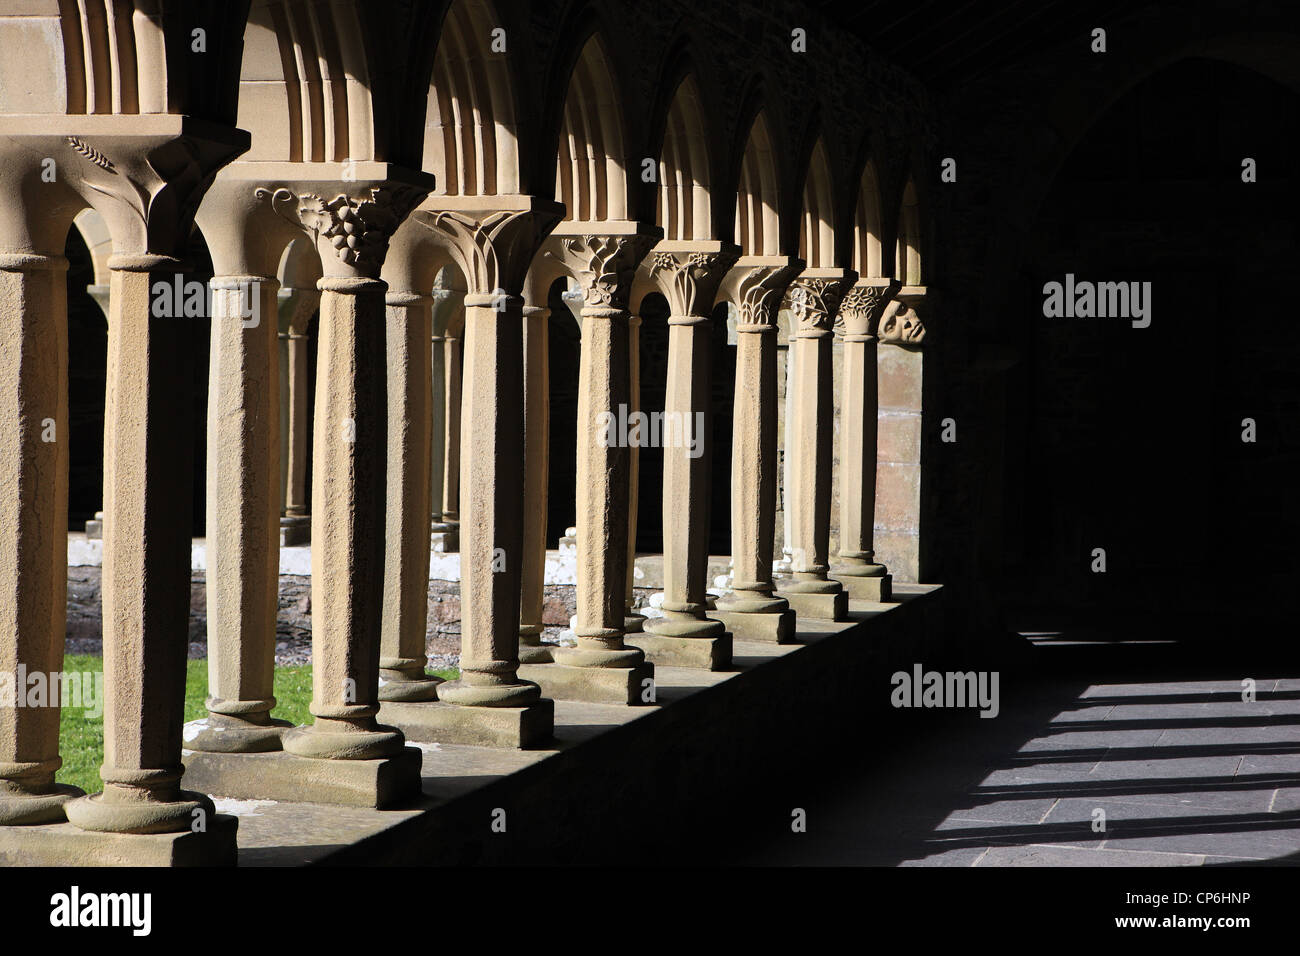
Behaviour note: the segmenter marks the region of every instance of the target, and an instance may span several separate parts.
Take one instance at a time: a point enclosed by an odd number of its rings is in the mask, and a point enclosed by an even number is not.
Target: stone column
[[[434,700],[439,679],[426,674],[430,547],[432,415],[431,360],[432,296],[411,292],[389,292],[387,296],[387,379],[388,411],[386,520],[379,700]]]
[[[63,670],[67,569],[67,478],[68,474],[66,260],[61,255],[0,254],[0,323],[6,348],[0,371],[0,574],[8,584],[0,598],[0,675],[11,684],[0,688],[0,826],[64,821],[64,804],[83,791],[53,781],[62,763],[59,751],[60,700],[47,689],[38,706],[30,706],[26,675],[53,675]]]
[[[320,300],[320,292],[315,289],[291,289],[281,291],[281,343],[283,368],[281,401],[283,462],[282,469],[284,476],[280,526],[280,545],[287,546],[307,544],[310,538],[310,517],[306,480],[308,456],[309,407],[308,398],[308,367],[309,363],[307,325]]]
[[[405,747],[401,732],[376,723],[384,579],[387,422],[385,283],[379,279],[392,234],[433,185],[430,177],[381,163],[352,164],[358,180],[295,182],[290,186],[243,186],[246,196],[313,240],[326,275],[316,283],[321,293],[313,445],[314,460],[312,497],[313,723],[283,733],[284,758],[258,765],[258,774],[231,774],[244,783],[222,793],[289,800],[308,791],[316,801],[381,806],[419,789],[419,752]],[[321,786],[319,768],[297,758],[335,759],[328,786]],[[190,771],[218,775],[225,764],[199,760],[189,763]]]
[[[737,342],[732,459],[732,531],[733,591],[718,601],[717,616],[737,638],[782,643],[794,641],[795,616],[785,599],[775,596],[772,578],[775,531],[777,452],[777,336],[776,311],[790,282],[804,267],[802,260],[767,257],[742,257],[729,274],[723,290],[737,304]]]
[[[431,389],[431,452],[430,456],[431,550],[438,553],[455,552],[456,545],[453,527],[445,521],[443,512],[444,500],[445,463],[447,447],[447,415],[446,334],[449,307],[454,293],[446,289],[434,289],[432,293],[433,303],[431,313],[431,363],[430,367]]]
[[[626,583],[624,628],[625,634],[641,633],[644,629],[645,616],[635,611],[635,567],[639,493],[640,443],[630,443],[627,512],[628,527],[627,534],[628,553]],[[640,328],[643,322],[639,315],[629,314],[629,393],[628,397],[629,417],[640,412]]]
[[[660,242],[649,260],[648,276],[657,283],[671,306],[665,416],[663,517],[664,525],[664,616],[647,622],[644,633],[630,639],[653,663],[723,669],[731,664],[731,637],[722,622],[706,617],[709,497],[710,391],[709,325],[716,293],[729,268],[738,259],[738,249],[730,243],[672,242]]]
[[[439,703],[386,702],[383,713],[414,739],[526,747],[552,736],[553,701],[542,698],[537,685],[517,677],[523,535],[523,281],[539,243],[563,214],[560,204],[531,197],[436,197],[437,208],[417,211],[413,218],[428,228],[451,253],[471,289],[465,298],[464,419],[461,434],[460,485],[468,491],[461,502],[460,523],[462,648],[459,679],[438,686]]]
[[[208,717],[185,726],[186,749],[216,752],[255,752],[281,749],[280,736],[288,722],[271,719],[279,569],[278,508],[274,482],[279,473],[280,435],[272,411],[280,407],[276,323],[278,281],[266,275],[226,275],[212,279],[211,344],[207,446],[207,618],[209,657]]]
[[[561,262],[577,281],[584,295],[577,429],[577,582],[576,647],[555,649],[553,665],[529,668],[525,676],[539,681],[549,696],[630,704],[654,700],[643,693],[654,673],[641,650],[624,644],[628,543],[628,521],[623,511],[629,494],[629,440],[640,440],[622,432],[628,420],[628,301],[635,270],[660,234],[659,230],[632,223],[602,223],[600,227],[624,226],[618,233],[555,236],[547,244],[546,253]]]
[[[791,473],[786,497],[790,520],[792,574],[781,582],[779,594],[788,600],[800,618],[846,619],[847,597],[841,584],[829,577],[829,534],[833,440],[832,348],[834,320],[842,297],[857,277],[850,271],[831,269],[806,270],[792,285],[789,295],[797,328],[791,343],[795,390],[792,414],[786,425],[787,453]]]
[[[890,566],[894,579],[904,582],[923,581],[926,574],[926,553],[923,548],[921,483],[923,468],[924,436],[936,426],[925,421],[925,362],[926,314],[930,299],[926,288],[904,286],[886,307],[879,323],[879,462],[877,468],[876,521],[879,528],[875,535],[876,552]]]
[[[550,311],[546,304],[547,289],[543,280],[530,271],[523,310],[524,449],[524,517],[521,575],[522,579],[518,658],[522,664],[538,664],[551,662],[551,649],[542,644],[546,556],[546,534],[548,499],[549,442],[549,355],[548,324]]]
[[[843,395],[841,404],[840,517],[840,562],[833,572],[852,599],[887,603],[891,597],[891,578],[885,565],[876,563],[873,544],[876,486],[878,390],[876,334],[881,313],[899,285],[894,279],[865,280],[848,290],[840,309],[836,330],[843,342]]]
[[[444,363],[445,385],[444,402],[445,428],[442,493],[442,523],[445,527],[442,549],[449,552],[458,551],[460,538],[460,501],[461,451],[462,373],[463,369],[462,342],[466,320],[465,294],[450,289],[450,309],[446,322],[444,337]]]
[[[109,325],[104,477],[105,524],[102,581],[105,680],[108,695],[104,717],[104,792],[67,803],[68,819],[82,829],[130,834],[188,831],[196,818],[211,820],[215,810],[207,796],[180,790],[182,726],[188,624],[192,505],[192,431],[189,417],[192,357],[184,320],[165,308],[156,316],[150,306],[153,282],[172,288],[183,263],[160,254],[118,254],[110,258],[111,315]]]

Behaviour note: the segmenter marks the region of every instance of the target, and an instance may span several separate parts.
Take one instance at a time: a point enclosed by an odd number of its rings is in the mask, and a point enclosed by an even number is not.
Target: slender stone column
[[[429,531],[431,481],[430,476],[432,434],[431,399],[431,295],[389,291],[387,298],[387,381],[388,403],[386,551],[384,571],[379,700],[434,700],[439,679],[426,674],[427,659],[426,640],[431,537]]]
[[[562,205],[528,196],[436,197],[436,209],[420,209],[413,215],[452,256],[471,290],[465,297],[463,427],[461,431],[460,486],[467,490],[460,505],[461,639],[460,679],[439,685],[437,702],[386,702],[383,714],[415,739],[525,747],[552,736],[554,701],[543,699],[537,685],[517,676],[524,531],[523,300],[520,292],[539,243],[561,217]]]
[[[840,562],[833,576],[842,583],[851,599],[888,603],[891,597],[891,577],[884,565],[876,563],[873,544],[876,486],[878,388],[876,331],[882,311],[899,286],[895,279],[866,280],[851,288],[841,304],[836,330],[843,342],[843,387],[841,407],[840,506]]]
[[[723,623],[707,618],[707,585],[710,442],[710,366],[708,326],[718,287],[740,251],[730,243],[665,242],[652,253],[648,271],[668,300],[671,308],[665,416],[663,517],[664,525],[664,616],[647,622],[644,633],[629,641],[644,650],[653,663],[723,669],[731,664],[731,638]]]
[[[431,326],[431,363],[430,368],[431,390],[431,448],[430,457],[431,551],[442,553],[456,550],[454,528],[444,520],[443,508],[444,504],[445,461],[447,446],[447,423],[446,332],[449,308],[453,291],[445,289],[434,289],[432,293]]]
[[[635,566],[639,495],[640,442],[631,443],[629,449],[629,470],[627,512],[628,525],[627,534],[628,549],[626,583],[624,628],[625,634],[641,633],[644,629],[645,616],[635,611]],[[641,411],[640,386],[640,328],[643,322],[639,315],[630,314],[628,319],[629,333],[629,392],[628,397],[629,417]]]
[[[66,604],[67,415],[67,372],[66,261],[61,255],[0,254],[0,329],[6,346],[0,364],[0,541],[0,576],[8,583],[0,599],[0,689],[0,826],[63,821],[65,802],[83,791],[53,782],[59,766],[60,685],[47,686],[38,702],[29,693],[29,675],[38,675],[41,682],[62,671]]]
[[[308,348],[307,325],[320,300],[320,292],[314,289],[282,290],[281,319],[283,330],[280,334],[283,368],[281,406],[282,416],[284,492],[280,525],[280,543],[285,546],[307,544],[310,536],[310,518],[306,479],[308,456],[309,407],[308,396]]]
[[[645,662],[644,652],[623,643],[629,524],[623,510],[629,497],[629,443],[641,439],[628,431],[628,301],[635,270],[660,234],[659,230],[628,222],[617,233],[554,236],[547,244],[546,254],[555,257],[575,277],[584,295],[577,423],[577,612],[574,630],[578,646],[554,650],[555,665],[530,669],[527,676],[539,680],[549,696],[634,704],[642,701],[643,682],[653,679],[653,668]]]
[[[795,616],[785,599],[773,595],[772,571],[775,530],[777,452],[776,311],[788,285],[805,265],[798,259],[744,257],[729,274],[723,290],[736,302],[738,315],[731,486],[732,490],[732,531],[733,591],[718,601],[717,616],[737,638],[782,643],[793,641]]]
[[[273,685],[279,558],[277,530],[279,511],[273,482],[279,473],[280,435],[270,411],[279,407],[276,310],[278,282],[269,276],[229,275],[210,280],[213,305],[209,383],[207,514],[208,563],[206,580],[209,657],[208,717],[185,726],[185,744],[189,750],[220,752],[254,752],[280,749],[280,733],[290,724],[269,717],[274,706]]]
[[[187,831],[196,817],[210,820],[215,808],[205,795],[180,790],[181,756],[192,515],[192,439],[189,415],[177,412],[190,407],[191,353],[184,319],[151,311],[151,289],[155,280],[170,287],[183,266],[178,260],[155,254],[114,255],[112,259],[105,429],[103,609],[105,685],[103,792],[67,803],[68,819],[82,829],[130,834]]]
[[[542,645],[546,552],[546,523],[548,503],[549,437],[549,353],[548,326],[550,310],[545,304],[547,289],[539,287],[545,284],[530,273],[523,310],[524,449],[524,518],[521,573],[522,581],[518,653],[521,664],[549,663],[552,658],[551,649]]]
[[[318,282],[322,292],[314,440],[312,540],[313,682],[312,725],[285,734],[285,749],[300,756],[360,759],[393,756],[402,752],[402,733],[376,724],[379,652],[376,630],[384,592],[385,471],[387,424],[385,357],[385,282],[366,277],[325,277]]]
[[[788,600],[799,616],[843,621],[847,613],[847,598],[841,584],[829,577],[829,533],[833,439],[832,349],[834,320],[842,297],[857,275],[841,270],[807,270],[792,286],[789,295],[798,327],[791,342],[796,390],[792,415],[787,424],[787,460],[791,462],[787,504],[790,514],[792,575],[781,583],[780,595]]]
[[[445,429],[442,494],[442,524],[446,526],[444,545],[446,551],[458,551],[460,539],[461,423],[463,393],[462,386],[463,359],[462,354],[462,340],[466,324],[466,306],[464,293],[452,290],[450,311],[447,317],[444,336],[444,359],[445,391],[444,395]]]

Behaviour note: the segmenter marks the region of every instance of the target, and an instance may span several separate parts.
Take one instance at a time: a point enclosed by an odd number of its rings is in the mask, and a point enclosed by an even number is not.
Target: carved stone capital
[[[918,349],[927,334],[921,311],[926,308],[927,297],[925,287],[903,287],[892,302],[887,306],[879,324],[878,335],[881,343]]]
[[[862,279],[849,289],[842,300],[835,324],[835,330],[838,337],[876,337],[879,322],[888,304],[902,286],[895,278],[881,279]]]
[[[327,276],[351,276],[378,279],[388,252],[389,242],[399,226],[425,197],[433,184],[428,181],[394,179],[376,182],[293,183],[274,186],[256,186],[254,196],[268,204],[281,218],[305,232],[317,246]]]
[[[413,214],[413,219],[431,231],[452,256],[466,278],[470,293],[520,295],[528,269],[542,242],[563,216],[564,208],[560,203],[531,196],[452,197],[436,196]]]
[[[218,170],[250,147],[248,132],[174,113],[125,117],[105,114],[71,116],[7,116],[0,138],[0,180],[21,179],[19,187],[27,203],[49,212],[59,205],[60,184],[69,186],[102,215],[113,238],[115,255],[153,255],[177,258],[182,254],[197,208]],[[53,182],[43,175],[52,160],[57,173]]]
[[[673,316],[707,316],[713,306],[722,282],[739,257],[739,248],[731,243],[703,241],[665,241],[659,243],[641,267],[668,301]]]
[[[819,269],[805,271],[791,283],[786,298],[797,326],[796,336],[813,337],[833,334],[834,324],[844,295],[857,279],[856,273],[849,270]]]
[[[597,234],[550,235],[543,248],[543,254],[555,259],[578,283],[582,291],[584,305],[627,310],[636,269],[662,235],[662,231],[657,228],[629,222],[630,230]]]
[[[798,258],[767,256],[745,256],[740,258],[729,272],[719,294],[734,303],[737,309],[736,328],[737,333],[775,331],[777,327],[777,311],[790,283],[805,267],[804,261]]]

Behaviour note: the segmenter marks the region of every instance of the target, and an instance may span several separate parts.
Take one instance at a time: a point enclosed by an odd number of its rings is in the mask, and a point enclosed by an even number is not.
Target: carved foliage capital
[[[891,280],[888,285],[881,285],[860,283],[849,289],[843,298],[835,323],[836,334],[843,337],[845,334],[875,336],[883,313],[900,286],[897,280]]]
[[[315,192],[299,192],[284,186],[275,188],[257,187],[254,194],[266,203],[280,216],[312,237],[323,256],[330,248],[342,265],[366,277],[377,278],[387,255],[389,242],[398,227],[427,194],[425,190],[405,184],[381,184],[368,187],[362,197],[340,193],[328,200]]]
[[[737,331],[765,329],[775,329],[777,310],[788,286],[801,269],[799,263],[777,266],[759,266],[748,269],[738,282],[736,294]]]
[[[471,293],[519,295],[528,269],[541,243],[560,220],[564,208],[557,204],[541,204],[532,208],[520,210],[499,210],[484,214],[450,210],[417,212],[414,218],[444,241],[469,283]]]
[[[636,269],[659,238],[651,234],[632,234],[628,235],[597,235],[567,236],[560,239],[557,257],[574,276],[581,287],[585,304],[626,310]]]
[[[668,301],[674,315],[705,315],[712,308],[719,287],[727,272],[739,257],[739,248],[725,248],[719,251],[656,251],[651,254],[648,272]]]
[[[799,333],[831,332],[846,288],[850,279],[801,276],[793,282],[787,296]]]

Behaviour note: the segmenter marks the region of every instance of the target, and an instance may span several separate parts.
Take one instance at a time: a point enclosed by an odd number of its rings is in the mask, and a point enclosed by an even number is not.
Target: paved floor
[[[793,833],[783,824],[735,851],[735,863],[937,866],[1127,866],[1300,864],[1300,667],[1285,673],[1253,673],[1214,661],[1187,668],[1171,652],[1147,649],[1136,666],[1117,665],[1112,648],[1105,667],[1078,667],[1067,651],[1038,649],[1030,667],[1002,675],[1002,713],[995,719],[979,719],[974,712],[896,711],[888,733],[893,739],[878,760],[864,748],[862,765],[833,779],[807,782],[807,832]],[[1243,700],[1243,677],[1254,680],[1254,700]],[[800,786],[794,783],[784,794],[797,807]],[[1177,660],[1183,673],[1161,679]]]

